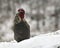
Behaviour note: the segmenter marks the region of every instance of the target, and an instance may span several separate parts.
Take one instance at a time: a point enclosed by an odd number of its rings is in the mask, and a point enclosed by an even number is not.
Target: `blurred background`
[[[15,15],[16,15],[17,11],[19,8],[23,8],[26,12],[25,17],[26,21],[29,23],[31,32],[30,31],[31,37],[32,37],[37,35],[46,33],[51,32],[53,32],[60,29],[60,0],[0,0],[0,42],[3,42],[7,41],[8,42],[14,40],[14,34],[12,26],[13,26],[14,22],[13,23],[14,19]]]

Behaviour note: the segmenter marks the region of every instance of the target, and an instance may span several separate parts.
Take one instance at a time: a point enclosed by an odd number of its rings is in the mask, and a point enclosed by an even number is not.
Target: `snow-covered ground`
[[[16,41],[8,42],[0,42],[0,48],[58,48],[56,47],[60,46],[60,30],[58,30],[58,31],[50,33],[44,34],[39,35],[26,40],[22,41],[18,43]]]

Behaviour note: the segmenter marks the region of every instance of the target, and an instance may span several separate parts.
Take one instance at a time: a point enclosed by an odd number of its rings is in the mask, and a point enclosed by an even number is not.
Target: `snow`
[[[48,34],[43,34],[33,37],[32,37],[29,39],[22,41],[18,43],[16,41],[8,42],[0,42],[0,48],[58,48],[56,47],[60,46],[60,30],[59,30],[55,32],[46,33]]]

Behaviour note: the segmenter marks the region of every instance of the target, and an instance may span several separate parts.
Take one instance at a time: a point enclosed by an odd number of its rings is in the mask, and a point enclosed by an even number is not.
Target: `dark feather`
[[[21,21],[20,23],[16,24],[14,24],[14,37],[17,42],[19,42],[26,39],[30,38],[30,28],[29,24],[25,21]]]

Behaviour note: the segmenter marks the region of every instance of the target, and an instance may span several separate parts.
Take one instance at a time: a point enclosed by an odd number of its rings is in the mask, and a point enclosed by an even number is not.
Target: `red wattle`
[[[24,14],[19,14],[20,18],[23,19],[24,18]]]

